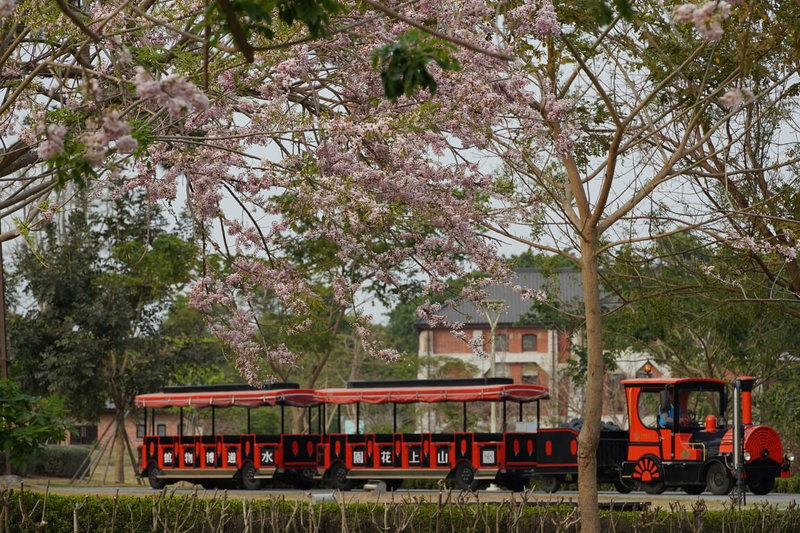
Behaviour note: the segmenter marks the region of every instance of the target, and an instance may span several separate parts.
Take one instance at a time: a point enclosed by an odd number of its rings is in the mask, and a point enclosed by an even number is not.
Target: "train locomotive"
[[[734,405],[729,406],[726,381],[694,378],[623,380],[628,408],[629,432],[627,457],[621,463],[619,487],[623,492],[638,486],[648,493],[657,494],[668,488],[680,488],[690,494],[700,494],[706,490],[716,495],[728,494],[740,478],[754,494],[762,495],[772,491],[776,477],[788,476],[792,454],[784,452],[780,438],[771,427],[752,424],[751,395],[754,378],[742,377],[734,381]],[[731,406],[733,413],[733,422],[728,427],[725,414]]]

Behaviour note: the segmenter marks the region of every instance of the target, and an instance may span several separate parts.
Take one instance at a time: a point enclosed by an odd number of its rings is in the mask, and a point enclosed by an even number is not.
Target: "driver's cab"
[[[626,391],[630,432],[629,460],[636,460],[647,454],[655,455],[663,461],[680,460],[705,460],[709,445],[721,439],[725,429],[726,383],[720,380],[689,378],[626,379],[622,383]]]

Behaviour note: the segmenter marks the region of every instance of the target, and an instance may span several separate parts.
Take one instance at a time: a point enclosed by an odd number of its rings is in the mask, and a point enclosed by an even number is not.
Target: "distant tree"
[[[708,274],[714,272],[728,272],[743,260],[739,253],[722,246],[708,248],[695,234],[671,235],[644,248],[623,249],[607,264],[606,277],[613,280],[617,298],[627,305],[606,320],[606,347],[611,350],[631,350],[646,353],[655,361],[670,368],[678,376],[703,376],[729,380],[733,374],[753,375],[762,383],[770,382],[794,360],[800,360],[800,321],[785,311],[786,302],[766,303],[766,296],[748,301],[732,301],[732,295],[744,293],[755,295],[761,293],[760,282],[747,283],[747,277],[724,279]]]
[[[195,271],[197,250],[193,244],[166,230],[166,222],[156,210],[149,209],[143,198],[119,198],[104,209],[87,205],[72,212],[61,224],[51,223],[41,235],[16,251],[13,285],[21,294],[18,301],[32,300],[34,306],[14,318],[10,349],[16,377],[26,390],[42,395],[59,395],[74,418],[95,420],[109,402],[113,402],[117,427],[117,481],[124,481],[123,460],[127,440],[124,431],[126,415],[131,411],[135,394],[151,391],[168,381],[183,365],[199,360],[206,362],[218,358],[222,353],[206,340],[203,351],[196,349],[200,343],[190,346],[186,336],[177,335],[177,313],[162,327],[176,296]],[[164,336],[171,328],[173,337]]]

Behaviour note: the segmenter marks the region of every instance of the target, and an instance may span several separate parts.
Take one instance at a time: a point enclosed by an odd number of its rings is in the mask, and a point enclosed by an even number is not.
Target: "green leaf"
[[[435,61],[442,69],[454,71],[461,69],[456,58],[450,56],[450,52],[455,51],[455,47],[438,39],[426,37],[416,28],[398,36],[396,41],[375,50],[371,56],[373,68],[379,68],[385,96],[392,101],[403,95],[412,96],[417,89],[428,89],[431,95],[435,94],[437,87],[437,83],[426,67],[431,61]]]

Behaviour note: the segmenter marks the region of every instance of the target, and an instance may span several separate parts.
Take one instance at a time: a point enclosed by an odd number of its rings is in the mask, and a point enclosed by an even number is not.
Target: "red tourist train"
[[[256,490],[269,480],[282,480],[304,489],[323,477],[339,490],[349,490],[357,483],[372,479],[385,481],[389,488],[398,488],[404,479],[453,479],[460,489],[473,490],[492,482],[518,492],[535,477],[545,491],[555,492],[566,478],[577,479],[577,431],[572,428],[539,428],[539,402],[550,397],[546,388],[534,385],[516,384],[507,378],[350,382],[346,388],[306,390],[291,384],[273,384],[261,390],[245,386],[171,387],[160,393],[137,396],[135,405],[145,408],[145,428],[148,408],[179,407],[188,407],[211,407],[211,435],[183,435],[183,422],[177,436],[145,435],[139,454],[141,476],[148,478],[153,489],[183,479],[211,487],[241,486]],[[597,453],[599,482],[613,483],[621,493],[640,487],[648,493],[658,493],[670,487],[698,494],[706,489],[715,494],[727,494],[739,478],[757,495],[771,491],[776,477],[788,475],[791,454],[784,453],[779,436],[770,427],[753,425],[750,412],[751,377],[735,380],[733,428],[724,425],[728,399],[725,382],[711,379],[641,379],[624,381],[630,430],[603,431]],[[442,402],[462,404],[462,431],[436,432],[398,432],[397,405]],[[475,402],[491,402],[502,405],[502,432],[468,431],[467,404]],[[216,434],[215,425],[216,408],[234,406],[248,408],[248,432],[238,435]],[[251,434],[249,409],[264,406],[281,407],[281,434]],[[392,432],[361,432],[361,405],[392,405]],[[517,404],[519,421],[523,421],[523,404],[536,403],[536,431],[508,431],[508,404]],[[302,407],[308,414],[307,429],[301,434],[285,433],[284,406]],[[356,419],[353,432],[342,431],[341,410],[342,405],[355,405]],[[326,431],[327,406],[336,406],[336,432]]]

